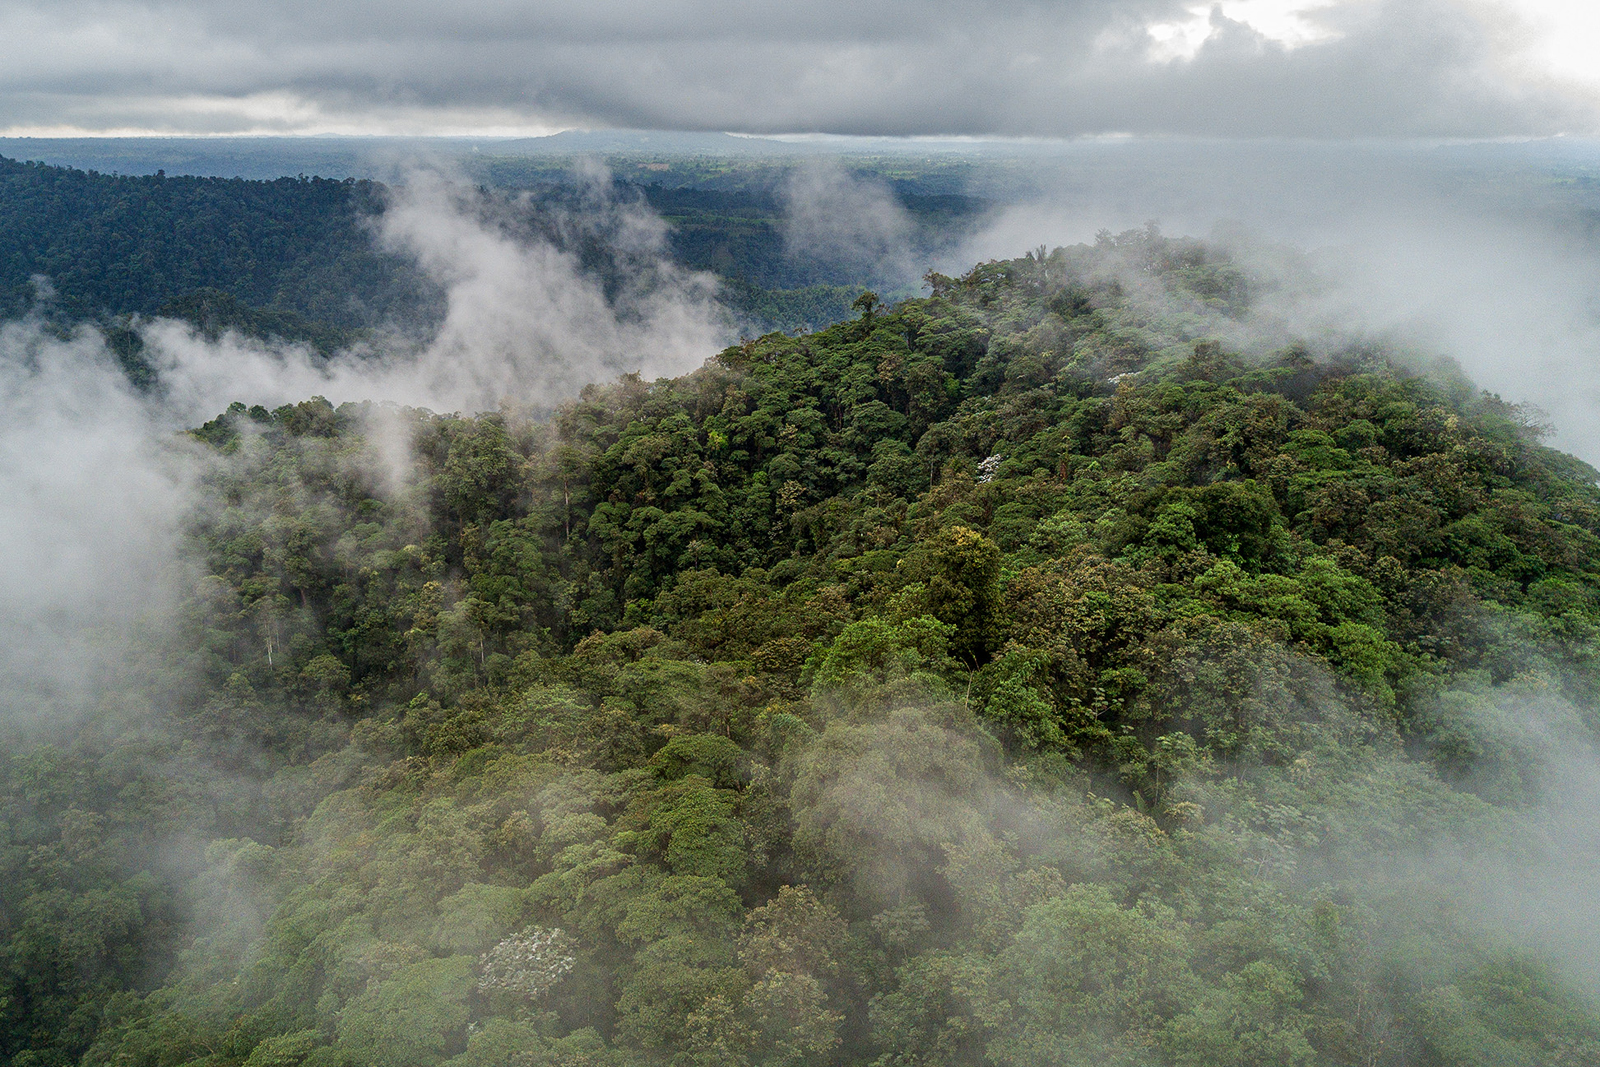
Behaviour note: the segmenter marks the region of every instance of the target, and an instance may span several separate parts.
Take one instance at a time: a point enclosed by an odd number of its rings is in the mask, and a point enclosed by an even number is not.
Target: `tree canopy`
[[[175,633],[146,639],[117,691],[65,741],[16,737],[0,762],[0,1054],[19,1065],[858,1065],[1579,1065],[1600,1061],[1600,1010],[1551,946],[1505,936],[1473,893],[1473,876],[1541,862],[1555,768],[1549,745],[1592,754],[1600,627],[1600,490],[1594,469],[1539,444],[1538,421],[1441,367],[1417,368],[1378,348],[1243,355],[1205,330],[1247,310],[1255,281],[1218,249],[1144,230],[929,279],[932,292],[801,336],[774,334],[730,348],[679,379],[598,384],[552,414],[443,415],[310,400],[271,411],[241,402],[191,433],[217,460],[185,541],[194,575]],[[412,444],[403,478],[387,474],[378,440],[401,423]]]

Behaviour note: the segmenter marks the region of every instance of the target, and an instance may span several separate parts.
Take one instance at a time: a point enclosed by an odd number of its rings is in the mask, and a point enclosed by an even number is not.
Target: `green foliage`
[[[1558,760],[1591,749],[1600,631],[1600,495],[1594,471],[1542,447],[1518,412],[1446,375],[1422,376],[1374,351],[1246,358],[1204,338],[1247,308],[1254,280],[1218,250],[1145,230],[930,279],[931,297],[881,306],[808,336],[752,339],[676,380],[603,384],[548,415],[386,412],[381,432],[410,434],[412,466],[396,479],[373,409],[313,399],[272,411],[239,403],[191,435],[215,454],[184,547],[196,577],[171,635],[139,635],[127,672],[86,725],[48,741],[17,737],[0,764],[0,1055],[17,1064],[338,1065],[1124,1065],[1583,1064],[1596,1061],[1600,1013],[1530,946],[1507,956],[1441,866],[1509,864],[1536,851]],[[537,982],[507,979],[494,961],[551,946]]]
[[[376,182],[298,177],[260,180],[103,174],[0,158],[0,315],[13,316],[37,307],[64,324],[84,317],[108,319],[118,356],[141,385],[153,374],[125,317],[158,315],[186,320],[212,338],[228,330],[310,344],[326,355],[350,344],[372,328],[396,324],[423,328],[443,316],[443,295],[412,263],[374,247],[369,226],[385,210],[389,191]],[[678,263],[722,278],[721,300],[736,321],[757,330],[813,331],[851,317],[853,303],[866,285],[903,283],[870,262],[836,262],[788,246],[781,202],[772,192],[661,186],[658,175],[647,170],[615,185],[617,197],[644,201],[667,221],[670,252]],[[570,158],[527,188],[522,177],[500,175],[520,192],[524,226],[571,252],[610,291],[620,282],[608,248],[570,221],[586,193],[573,185]],[[913,225],[908,236],[920,257],[934,257],[955,246],[989,206],[975,197],[907,192],[899,198]],[[40,302],[33,278],[48,278],[52,295]]]
[[[1188,951],[1183,931],[1172,915],[1160,907],[1134,908],[1120,907],[1102,886],[1075,886],[1060,896],[1031,907],[1011,944],[996,957],[993,994],[1009,1004],[1012,1026],[988,1047],[995,1063],[1020,1067],[1147,1063],[1156,1030],[1189,996],[1194,983],[1186,962]]]
[[[439,296],[411,266],[375,248],[363,220],[382,212],[385,190],[374,183],[298,177],[264,181],[185,177],[109,175],[0,159],[0,290],[0,312],[16,314],[32,303],[31,277],[48,277],[53,294],[45,310],[66,320],[83,316],[157,314],[186,318],[210,334],[230,329],[312,343],[327,351],[354,338],[354,331],[388,320],[418,322],[435,313]]]

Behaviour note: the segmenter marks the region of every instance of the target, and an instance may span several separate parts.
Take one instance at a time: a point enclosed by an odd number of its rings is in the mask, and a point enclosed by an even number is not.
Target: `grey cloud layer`
[[[480,125],[512,122],[774,132],[810,130],[862,134],[1072,135],[1103,132],[1342,136],[1471,136],[1594,131],[1597,109],[1591,93],[1547,78],[1522,61],[1523,29],[1487,0],[1345,0],[1318,16],[1340,37],[1290,50],[1214,13],[1211,38],[1192,60],[1152,62],[1146,26],[1189,16],[1178,0],[1093,0],[888,3],[605,0],[581,5],[503,0],[452,5],[341,0],[253,5],[185,0],[164,3],[23,1],[0,4],[0,112],[13,127],[65,125],[230,131],[310,128],[321,122]]]

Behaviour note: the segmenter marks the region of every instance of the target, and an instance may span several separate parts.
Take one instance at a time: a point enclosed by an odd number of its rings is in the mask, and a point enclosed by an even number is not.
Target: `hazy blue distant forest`
[[[14,316],[33,308],[64,323],[93,318],[116,330],[123,315],[183,318],[213,333],[223,329],[310,343],[326,353],[351,343],[375,326],[398,323],[424,329],[441,314],[441,293],[408,261],[375,247],[368,222],[385,209],[384,186],[370,180],[289,177],[272,180],[104,174],[0,158],[0,311]],[[812,329],[843,319],[863,288],[904,285],[869,263],[834,247],[796,253],[782,231],[780,194],[766,167],[725,188],[690,169],[691,185],[663,186],[659,173],[637,167],[641,180],[615,179],[618,195],[645,204],[671,224],[671,250],[678,263],[721,276],[724,302],[749,331]],[[601,271],[605,253],[592,234],[576,233],[552,220],[555,213],[577,205],[563,169],[512,168],[510,161],[489,171],[517,184],[495,186],[536,233]],[[954,244],[990,206],[980,197],[919,191],[924,183],[904,182],[897,200],[912,222],[911,244],[925,259]],[[41,302],[37,277],[49,280],[49,298]]]
[[[1335,344],[1257,325],[1271,302],[1316,282],[1301,253],[1168,234],[1155,224],[936,271],[997,208],[907,164],[884,164],[854,202],[892,208],[879,255],[796,228],[793,192],[760,160],[687,175],[620,166],[585,186],[507,163],[468,200],[501,238],[553,250],[607,299],[670,321],[635,266],[657,231],[674,268],[713,274],[723,340],[674,376],[609,375],[570,394],[453,413],[304,394],[281,404],[241,368],[233,400],[156,437],[149,471],[194,471],[173,507],[168,599],[0,681],[0,1059],[21,1067],[1590,1067],[1600,1063],[1592,930],[1563,924],[1600,906],[1595,856],[1569,843],[1600,814],[1600,471],[1549,446],[1545,416],[1480,389],[1456,365],[1376,340]],[[456,279],[380,235],[395,192],[373,179],[130,177],[0,159],[0,345],[28,382],[76,352],[119,376],[63,380],[89,428],[183,394],[173,338],[229,359],[278,348],[347,382],[391,347],[462,321]],[[137,537],[133,494],[94,513],[114,542]],[[85,692],[43,681],[58,657],[99,664]],[[76,469],[65,454],[27,490],[40,500]],[[597,195],[621,213],[610,230],[579,224]]]

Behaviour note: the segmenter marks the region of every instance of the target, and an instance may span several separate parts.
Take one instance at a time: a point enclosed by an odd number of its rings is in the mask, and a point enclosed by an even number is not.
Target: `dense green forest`
[[[389,190],[378,182],[298,177],[269,180],[111,175],[0,158],[0,316],[13,317],[38,308],[62,324],[94,318],[114,326],[130,315],[182,317],[213,333],[230,328],[249,335],[309,342],[327,354],[379,326],[427,329],[443,314],[443,291],[410,261],[377,246],[373,224],[388,204]],[[659,212],[668,224],[671,258],[688,268],[714,272],[724,281],[723,301],[735,316],[759,331],[821,328],[849,315],[850,304],[864,288],[895,283],[870,264],[842,264],[832,259],[794,253],[785,242],[783,203],[770,183],[781,182],[785,168],[762,172],[765,188],[723,190],[615,183],[616,196]],[[484,192],[515,225],[578,255],[585,267],[603,274],[606,256],[571,213],[586,193],[573,182],[569,161],[540,174],[539,185]],[[908,246],[922,262],[955,245],[988,208],[985,200],[903,191],[897,198],[909,221]]]
[[[432,295],[415,271],[377,249],[363,220],[382,210],[385,190],[375,183],[301,178],[254,181],[186,177],[109,175],[0,159],[0,311],[13,316],[31,307],[38,296],[33,278],[47,279],[58,314],[64,319],[129,314],[181,314],[197,292],[222,291],[249,309],[278,317],[271,325],[298,338],[305,329],[355,330],[388,319],[411,321]]]
[[[640,190],[647,204],[672,226],[670,239],[675,259],[687,265],[769,290],[795,290],[813,286],[855,286],[854,298],[863,282],[875,285],[896,281],[865,273],[860,266],[831,257],[799,255],[785,246],[783,227],[785,207],[781,193],[773,189],[739,190],[669,187],[651,182]],[[984,199],[954,194],[928,195],[900,189],[893,198],[908,219],[907,249],[925,263],[954,248],[994,205]],[[848,301],[838,315],[815,325],[827,325],[848,315]],[[858,180],[870,180],[870,172]]]
[[[7,737],[0,769],[0,1056],[19,1066],[692,1065],[1327,1067],[1600,1063],[1600,1008],[1559,962],[1482,918],[1461,875],[1537,861],[1551,778],[1529,715],[1558,716],[1567,752],[1589,752],[1600,648],[1600,494],[1594,469],[1540,445],[1538,421],[1453,375],[1370,345],[1315,358],[1296,346],[1248,359],[1215,338],[1245,315],[1259,283],[1216,249],[1144,230],[929,280],[932,295],[887,307],[864,295],[850,320],[801,338],[776,333],[729,349],[681,379],[600,383],[546,419],[507,409],[474,417],[308,401],[271,410],[242,401],[189,435],[213,462],[186,540],[192,578],[177,622],[134,643],[120,687],[71,730]],[[399,423],[412,435],[410,468],[396,480],[376,444]]]

